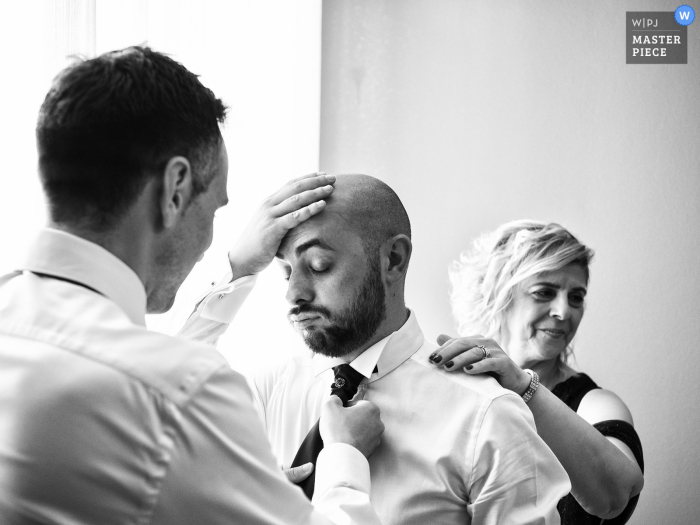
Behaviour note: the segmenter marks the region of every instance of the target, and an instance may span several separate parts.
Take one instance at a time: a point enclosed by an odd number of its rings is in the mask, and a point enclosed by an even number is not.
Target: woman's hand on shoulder
[[[443,367],[447,371],[463,371],[471,376],[486,373],[493,376],[503,387],[521,395],[526,391],[530,384],[531,379],[530,375],[518,366],[500,347],[494,340],[478,335],[455,338],[443,334],[438,337],[437,342],[441,345],[429,358],[432,364]],[[489,356],[485,357],[483,348],[485,348]]]

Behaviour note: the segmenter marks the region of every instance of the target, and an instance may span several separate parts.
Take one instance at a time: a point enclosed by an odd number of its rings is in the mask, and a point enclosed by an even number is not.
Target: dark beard
[[[324,314],[332,324],[327,328],[303,331],[303,336],[305,343],[313,352],[330,357],[342,357],[355,351],[373,337],[379,327],[386,317],[385,295],[379,266],[378,253],[375,262],[369,262],[366,276],[360,289],[355,296],[350,307],[346,310],[333,315],[327,308],[310,305],[303,305],[296,307],[290,312],[295,314],[314,311]]]

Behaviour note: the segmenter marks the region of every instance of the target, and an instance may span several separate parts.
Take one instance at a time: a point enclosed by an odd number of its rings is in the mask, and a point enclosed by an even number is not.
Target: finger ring
[[[483,345],[476,345],[477,348],[480,348],[483,354],[483,358],[481,359],[486,359],[491,357],[491,355],[490,350]]]

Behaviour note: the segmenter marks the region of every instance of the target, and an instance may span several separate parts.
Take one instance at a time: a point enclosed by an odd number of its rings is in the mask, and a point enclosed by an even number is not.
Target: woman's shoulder
[[[586,393],[582,398],[577,411],[578,415],[591,424],[609,420],[621,420],[633,425],[633,419],[630,410],[620,397],[612,391],[600,388],[596,388]]]
[[[610,390],[598,388],[587,393],[582,399],[577,414],[583,419],[592,425],[632,460],[638,464],[643,472],[644,468],[642,445],[638,435],[633,426],[633,419],[629,409],[619,396]]]

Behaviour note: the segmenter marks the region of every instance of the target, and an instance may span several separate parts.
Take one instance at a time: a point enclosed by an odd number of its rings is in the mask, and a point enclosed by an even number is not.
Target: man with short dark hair
[[[20,270],[0,279],[0,524],[31,524],[283,524],[329,523],[282,474],[273,458],[243,377],[232,371],[221,355],[208,347],[146,330],[144,314],[168,311],[182,282],[211,243],[214,212],[227,203],[227,153],[218,127],[226,115],[223,103],[180,63],[147,48],[133,47],[78,63],[59,74],[41,107],[37,129],[40,176],[49,207],[49,227],[40,232]],[[316,467],[322,488],[315,506],[336,523],[379,523],[368,499],[369,475],[366,457],[376,448],[383,426],[372,403],[345,409],[337,399],[324,404],[323,435],[332,445]],[[316,174],[287,185],[266,200],[265,239],[277,244],[288,230],[322,210],[335,178]],[[254,250],[238,254],[242,265],[261,257]],[[250,236],[262,237],[254,222]]]
[[[380,407],[386,428],[382,442],[370,458],[373,503],[383,522],[400,525],[447,524],[515,525],[560,523],[556,504],[571,488],[565,471],[536,432],[533,418],[520,396],[499,386],[492,377],[448,373],[428,361],[437,346],[424,338],[414,312],[405,307],[404,286],[412,249],[409,217],[396,193],[382,181],[365,175],[339,175],[325,210],[289,231],[275,252],[288,281],[289,320],[315,355],[311,357],[297,357],[279,365],[270,365],[252,380],[254,396],[276,456],[284,468],[306,461],[307,453],[317,449],[313,430],[316,421],[323,425],[322,403],[332,391],[359,380],[356,399],[369,399]],[[187,322],[182,335],[201,334],[196,327],[214,322],[205,310],[199,309]],[[206,342],[215,343],[217,334],[211,325]],[[220,336],[227,325],[223,321],[218,328]],[[230,254],[235,262],[237,249]]]

